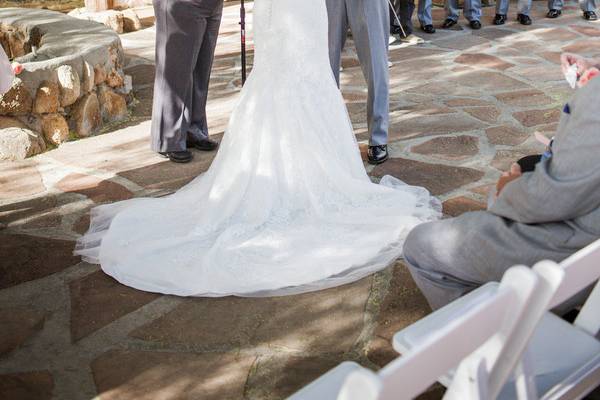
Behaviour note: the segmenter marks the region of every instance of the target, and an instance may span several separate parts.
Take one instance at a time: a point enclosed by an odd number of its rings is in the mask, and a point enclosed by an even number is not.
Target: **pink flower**
[[[23,65],[17,62],[13,62],[12,65],[13,73],[14,71],[15,75],[19,75],[23,70],[24,69]]]

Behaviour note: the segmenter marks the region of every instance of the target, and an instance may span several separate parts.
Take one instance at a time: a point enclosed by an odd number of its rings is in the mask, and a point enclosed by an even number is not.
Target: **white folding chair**
[[[485,286],[472,295],[475,300],[471,306],[455,316],[404,355],[388,364],[376,374],[353,362],[344,362],[289,398],[292,400],[393,400],[411,399],[424,391],[443,374],[460,363],[466,357],[492,338],[500,331],[512,331],[514,326],[519,324],[526,310],[535,304],[534,297],[541,291],[545,291],[545,282],[528,268],[520,266],[512,268],[506,273],[500,284],[493,283]],[[482,378],[477,383],[465,385],[473,396],[462,399],[485,399],[487,391],[486,386],[477,384],[488,380]],[[484,374],[487,368],[482,364],[484,360],[480,359],[479,363],[473,366],[476,374]],[[554,275],[560,275],[560,271],[556,266]]]
[[[600,288],[598,284],[589,297],[573,326],[547,310],[541,313],[539,307],[530,308],[523,324],[519,325],[516,333],[507,341],[502,351],[484,346],[471,357],[482,357],[486,362],[490,376],[489,389],[490,399],[537,399],[539,394],[544,399],[580,399],[600,383],[600,343],[595,337],[600,329]],[[600,277],[600,240],[559,264],[565,275],[562,282],[545,306],[546,310],[554,308],[596,282]],[[394,347],[401,354],[408,353],[435,331],[442,328],[447,321],[472,306],[474,293],[484,289],[479,289],[448,306],[433,313],[396,334],[393,341]],[[438,381],[449,388],[446,398],[456,398],[451,383],[456,371],[451,370]],[[549,262],[543,262],[534,267],[535,271],[543,275],[544,265]]]

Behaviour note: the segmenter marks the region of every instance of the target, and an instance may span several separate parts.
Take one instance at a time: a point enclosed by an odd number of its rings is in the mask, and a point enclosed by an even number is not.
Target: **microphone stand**
[[[245,9],[244,0],[241,0],[240,7],[240,16],[241,38],[241,53],[242,83],[242,87],[245,83],[247,75],[246,58],[246,27],[245,18],[246,14]]]

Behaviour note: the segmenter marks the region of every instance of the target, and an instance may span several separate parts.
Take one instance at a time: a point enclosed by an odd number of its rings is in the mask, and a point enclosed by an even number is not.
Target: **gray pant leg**
[[[446,0],[445,2],[446,18],[455,21],[457,21],[459,17],[459,13],[458,0]]]
[[[555,10],[562,10],[562,9],[564,5],[564,1],[562,0],[548,0],[548,9],[550,10],[554,9]]]
[[[370,134],[370,146],[387,144],[389,121],[389,71],[388,67],[389,19],[388,4],[386,0],[346,0],[346,9],[358,56],[364,76],[368,84],[368,96],[367,107],[368,127]]]
[[[207,26],[204,38],[193,74],[193,93],[191,101],[192,106],[187,114],[186,119],[190,121],[188,133],[199,139],[208,137],[208,126],[206,114],[206,107],[210,77],[218,35],[222,14],[222,10],[220,6],[216,11],[215,15],[207,19]]]
[[[339,82],[341,62],[341,54],[344,47],[347,36],[348,23],[345,0],[327,0],[326,3],[328,13],[329,27],[329,54],[331,67],[336,81],[339,87]]]
[[[418,19],[422,25],[432,25],[433,23],[431,11],[432,7],[432,0],[418,0]]]
[[[509,0],[498,0],[496,4],[496,14],[507,15],[509,8]]]
[[[518,264],[532,266],[539,261],[546,259],[560,262],[582,247],[567,247],[550,224],[529,225],[513,222],[486,212],[473,212],[464,214],[459,217],[419,225],[407,237],[404,247],[404,257],[415,280],[433,309],[439,308],[487,282],[500,280],[507,269]]]
[[[481,17],[482,13],[482,7],[481,0],[464,0],[464,14],[465,18],[469,21],[479,21]]]
[[[185,117],[186,109],[191,108],[193,81],[193,70],[196,65],[199,53],[207,27],[207,18],[213,15],[215,8],[222,4],[222,0],[197,0],[193,1],[175,0],[156,0],[154,4],[156,20],[156,74],[154,92],[152,124],[152,150],[161,152],[186,150],[187,131],[189,122]]]
[[[528,15],[529,15],[532,7],[532,0],[519,0],[517,5],[519,14]]]
[[[579,4],[582,11],[586,12],[590,12],[595,11],[597,7],[596,5],[596,1],[594,0],[579,0]]]

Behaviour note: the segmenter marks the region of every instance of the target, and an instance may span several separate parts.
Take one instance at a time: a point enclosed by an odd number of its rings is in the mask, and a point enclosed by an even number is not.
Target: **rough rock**
[[[100,107],[97,95],[94,93],[90,93],[83,97],[75,104],[71,119],[71,124],[79,137],[87,137],[93,134],[101,125],[101,118]]]
[[[62,65],[57,69],[57,73],[61,95],[61,106],[64,107],[74,104],[80,96],[81,89],[79,76],[75,70],[69,65]]]
[[[26,44],[26,40],[25,36],[22,32],[18,31],[9,31],[6,35],[7,40],[10,50],[11,58],[21,57],[28,53],[30,50]]]
[[[39,114],[56,113],[60,105],[60,90],[58,85],[56,82],[44,81],[38,88],[36,94],[33,106],[33,112]]]
[[[69,135],[69,128],[67,123],[65,119],[62,115],[58,114],[49,114],[42,117],[42,132],[47,141],[52,144],[57,145],[61,144],[68,139]]]
[[[95,87],[95,71],[93,66],[89,62],[84,62],[83,67],[83,71],[82,90],[84,93],[88,93],[92,91]]]
[[[23,115],[29,113],[32,109],[32,97],[28,89],[20,78],[15,78],[12,86],[10,90],[2,96],[0,96],[0,114],[5,115]]]
[[[119,72],[117,70],[113,69],[108,75],[106,79],[106,83],[111,87],[113,88],[122,87],[124,84],[124,79],[123,75]]]
[[[94,83],[96,86],[101,84],[105,82],[107,78],[107,75],[105,67],[101,65],[96,65],[94,68]]]
[[[123,30],[126,32],[131,32],[136,31],[142,29],[142,24],[138,16],[133,10],[129,9],[125,9],[122,13],[123,21]]]
[[[8,117],[0,117],[0,160],[21,160],[45,151],[46,147],[43,138],[37,133],[29,129],[22,123],[16,119]]]
[[[93,17],[89,19],[91,19],[101,23],[110,28],[114,31],[119,34],[124,33],[124,19],[122,13],[114,10],[108,10],[100,13],[92,13]]]
[[[106,86],[101,86],[98,90],[98,98],[100,105],[101,114],[104,121],[111,122],[119,121],[125,119],[127,116],[127,105],[124,97],[116,93]]]

